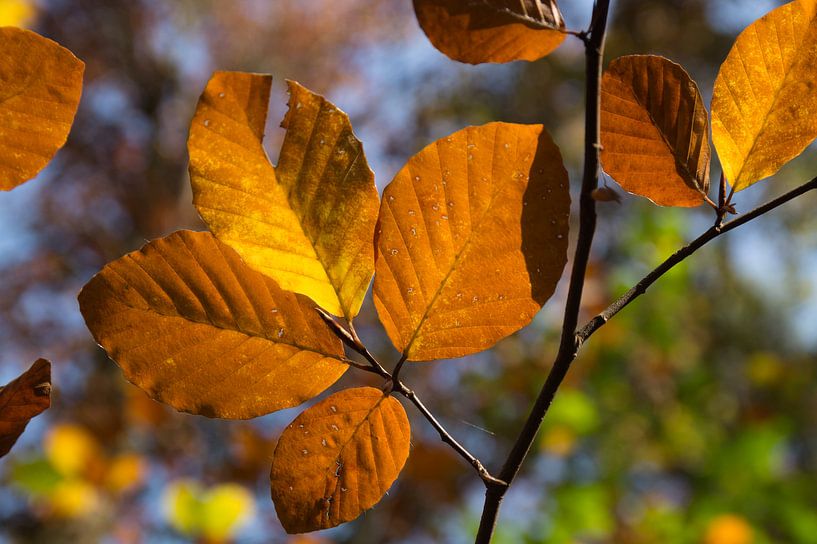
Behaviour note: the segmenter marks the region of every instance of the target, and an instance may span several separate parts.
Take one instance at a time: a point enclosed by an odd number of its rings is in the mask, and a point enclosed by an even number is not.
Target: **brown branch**
[[[580,225],[565,310],[559,351],[550,373],[519,435],[500,472],[499,479],[509,485],[488,487],[476,540],[476,544],[488,544],[493,534],[501,502],[508,488],[516,476],[534,440],[546,412],[559,385],[567,372],[576,352],[575,334],[588,261],[596,226],[596,210],[592,192],[598,187],[600,142],[600,91],[603,51],[609,8],[609,0],[598,0],[594,5],[591,24],[586,42],[586,101],[584,169],[580,197]]]

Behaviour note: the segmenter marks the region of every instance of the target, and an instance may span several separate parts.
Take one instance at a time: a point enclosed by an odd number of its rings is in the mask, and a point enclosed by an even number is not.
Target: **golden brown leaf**
[[[217,72],[212,77],[199,101],[189,136],[190,171],[195,204],[210,229],[218,238],[238,251],[250,266],[276,280],[282,288],[307,295],[330,313],[350,318],[357,314],[373,273],[373,236],[379,202],[373,175],[367,164],[360,141],[355,138],[348,116],[322,97],[293,82],[289,82],[290,108],[281,125],[287,129],[277,168],[271,165],[262,144],[271,82],[271,76],[233,72]]]
[[[468,0],[414,0],[414,7],[420,25],[434,46],[453,60],[472,64],[487,63],[502,63],[518,60],[534,61],[547,55],[558,47],[565,40],[564,23],[555,0]]]
[[[603,77],[601,101],[601,161],[605,171],[626,191],[648,198],[659,205],[692,207],[702,204],[709,189],[710,152],[708,138],[708,116],[698,88],[681,66],[663,57],[648,55],[632,55],[618,58],[611,62]]]
[[[380,213],[374,289],[374,300],[380,319],[395,346],[411,360],[428,360],[463,356],[489,348],[499,340],[527,325],[552,293],[565,265],[570,201],[567,176],[558,148],[541,125],[491,124],[463,129],[426,147],[408,161],[385,190]]]
[[[285,429],[276,447],[270,476],[272,497],[279,519],[288,533],[300,533],[333,527],[352,520],[377,503],[388,490],[403,468],[410,450],[410,426],[404,409],[398,401],[377,389],[364,387],[340,391],[303,412]]]
[[[715,82],[712,103],[712,138],[726,177],[737,192],[754,183],[777,172],[782,166],[802,152],[817,136],[817,24],[817,0],[798,0],[779,7],[753,23],[740,34],[721,67]]]
[[[123,370],[126,378],[153,397],[182,411],[220,418],[250,418],[299,404],[323,391],[340,377],[348,366],[336,359],[343,356],[342,345],[316,313],[313,303],[303,296],[282,290],[273,280],[247,267],[236,252],[208,233],[180,231],[145,245],[142,249],[110,263],[85,286],[79,295],[80,309],[96,340]]]
[[[50,362],[44,359],[38,359],[26,372],[16,379],[0,389],[0,457],[6,455],[22,433],[31,419],[50,407],[51,379],[51,367]]]
[[[80,100],[84,64],[69,51],[52,41],[30,31],[12,27],[1,27],[0,35],[0,190],[10,190],[35,176],[65,143]]]

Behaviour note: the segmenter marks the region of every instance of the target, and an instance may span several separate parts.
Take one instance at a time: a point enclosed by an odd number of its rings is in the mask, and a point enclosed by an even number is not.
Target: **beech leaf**
[[[0,457],[5,456],[10,450],[24,430],[31,419],[50,407],[51,381],[51,363],[44,359],[38,359],[27,371],[4,387],[0,388]]]
[[[79,296],[81,313],[96,340],[122,369],[127,379],[147,392],[153,398],[184,412],[222,418],[250,418],[299,404],[322,392],[341,376],[348,366],[337,359],[343,357],[343,346],[317,314],[310,299],[281,289],[275,281],[249,268],[231,248],[205,232],[178,231],[106,265],[83,289]]]
[[[451,59],[470,64],[489,63],[504,63],[517,60],[534,61],[546,56],[558,47],[565,40],[564,21],[554,0],[414,0],[414,9],[420,25],[432,44]]]
[[[710,160],[708,115],[697,86],[681,66],[665,58],[651,55],[633,55],[614,59],[603,75],[601,93],[601,161],[604,169],[625,191],[645,197],[662,206],[697,206],[703,203],[709,188],[709,170]]]
[[[753,23],[739,35],[720,69],[715,82],[712,103],[712,136],[726,179],[739,191],[777,172],[782,166],[801,153],[817,136],[817,17],[817,0],[798,0],[779,7]]]
[[[367,164],[361,142],[355,138],[348,116],[324,98],[293,82],[289,82],[290,108],[281,125],[287,129],[277,168],[271,165],[262,144],[271,83],[271,76],[234,72],[216,72],[207,85],[192,120],[188,144],[194,203],[210,229],[219,239],[234,248],[250,266],[276,280],[282,288],[307,295],[330,313],[352,319],[359,310],[374,270],[372,241],[379,202],[373,174]]]
[[[280,521],[288,533],[300,533],[333,527],[352,520],[377,503],[388,490],[404,466],[410,450],[410,426],[404,409],[398,401],[377,389],[364,387],[344,390],[329,397],[303,412],[284,430],[275,449],[270,477],[272,497]]]
[[[66,142],[80,99],[84,66],[72,53],[55,42],[30,31],[13,27],[0,27],[0,158],[0,190],[10,190],[36,176]]]
[[[528,324],[552,294],[565,266],[570,203],[568,177],[558,148],[542,126],[493,123],[478,127],[469,127],[432,143],[410,159],[385,189],[380,212],[373,299],[380,319],[395,346],[410,360],[418,361],[457,357],[481,351]]]

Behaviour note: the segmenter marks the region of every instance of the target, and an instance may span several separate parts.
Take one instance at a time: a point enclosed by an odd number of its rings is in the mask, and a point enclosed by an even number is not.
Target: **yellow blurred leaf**
[[[381,321],[395,346],[411,360],[419,361],[462,356],[484,350],[528,324],[553,292],[566,262],[570,201],[567,176],[559,150],[541,125],[491,124],[463,129],[426,147],[408,161],[385,190],[380,213],[374,288],[374,301]]]
[[[94,460],[100,456],[99,445],[95,438],[83,427],[73,424],[59,424],[50,428],[44,439],[44,450],[47,458],[55,469],[64,476],[77,476],[85,473]]]
[[[21,27],[26,27],[36,13],[36,6],[29,0],[0,0],[0,27],[10,26]]]
[[[740,34],[721,67],[715,82],[712,103],[712,138],[726,177],[737,192],[752,184],[777,172],[782,166],[802,152],[817,136],[817,17],[817,0],[798,0],[779,7],[753,23]]]
[[[55,516],[63,518],[78,518],[91,515],[96,511],[100,503],[100,498],[96,489],[88,482],[78,479],[67,479],[58,483],[47,497],[47,502]]]
[[[342,345],[314,310],[314,304],[303,296],[282,290],[273,280],[245,266],[236,252],[208,233],[180,231],[155,241],[109,264],[84,287],[79,296],[80,309],[95,339],[124,371],[126,378],[153,397],[182,411],[220,418],[249,418],[296,405],[322,392],[342,375],[348,366],[334,358],[343,357]]]
[[[414,9],[421,27],[436,48],[454,60],[471,64],[488,63],[502,63],[518,60],[534,61],[547,55],[558,47],[565,39],[564,22],[555,0],[480,0],[474,1],[452,0],[414,0]]]
[[[271,474],[272,497],[279,519],[288,533],[300,533],[333,527],[354,519],[377,503],[388,490],[402,469],[409,454],[410,428],[404,409],[398,401],[377,389],[365,387],[344,390],[329,397],[300,414],[284,431],[275,450]]]
[[[704,544],[752,544],[754,541],[754,532],[750,524],[743,518],[739,516],[731,514],[723,514],[711,520],[706,530],[704,538]]]
[[[0,31],[0,158],[0,190],[9,190],[34,177],[66,142],[80,100],[84,64],[69,51],[56,43],[30,31],[12,27],[2,27]]]
[[[681,66],[665,58],[651,55],[632,55],[618,58],[612,61],[603,76],[601,102],[601,161],[605,171],[626,191],[648,198],[657,204],[665,206],[696,206],[702,204],[709,189],[709,170],[710,160],[708,116],[698,88]]]
[[[244,487],[234,484],[222,484],[212,488],[207,492],[202,501],[201,534],[210,541],[223,541],[229,538],[255,514],[255,504],[252,494]]]
[[[51,367],[50,362],[44,359],[38,359],[26,372],[5,386],[0,388],[0,457],[6,455],[22,433],[31,419],[50,407],[51,381]]]
[[[238,251],[250,266],[276,280],[282,288],[307,295],[329,312],[351,319],[358,313],[373,272],[373,237],[378,205],[377,191],[360,142],[354,136],[348,116],[322,97],[293,82],[288,82],[290,94],[289,111],[281,125],[287,129],[277,168],[271,165],[262,144],[271,83],[271,76],[234,72],[215,72],[200,99],[191,126],[188,144],[194,203],[212,232],[220,239]]]
[[[189,536],[196,535],[199,530],[200,518],[199,496],[203,493],[200,487],[196,482],[189,480],[179,480],[170,483],[164,490],[163,497],[167,519],[173,528],[182,533]]]
[[[138,486],[143,480],[147,472],[148,464],[140,455],[129,453],[120,455],[111,460],[105,478],[105,484],[108,489],[115,493],[122,493],[130,490]]]
[[[574,451],[577,440],[576,433],[570,428],[563,425],[556,425],[546,430],[542,435],[540,443],[542,450],[554,455],[564,457],[569,455]]]

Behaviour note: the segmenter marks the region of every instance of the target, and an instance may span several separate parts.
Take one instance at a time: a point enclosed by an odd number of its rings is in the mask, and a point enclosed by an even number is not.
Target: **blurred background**
[[[248,70],[275,75],[266,143],[274,161],[284,131],[277,126],[285,111],[284,79],[291,78],[325,95],[350,114],[381,189],[410,156],[432,141],[462,127],[494,120],[544,123],[562,149],[577,197],[583,133],[583,47],[574,37],[541,62],[471,67],[450,61],[431,47],[414,21],[410,0],[128,0],[0,0],[0,25],[26,26],[62,43],[87,63],[83,99],[68,143],[42,175],[0,199],[0,384],[11,380],[41,355],[53,360],[55,393],[52,409],[34,420],[12,453],[0,462],[0,543],[287,542],[302,544],[468,542],[475,534],[484,488],[471,469],[447,449],[411,406],[413,450],[401,478],[382,502],[355,522],[327,532],[288,538],[282,533],[269,497],[268,474],[275,439],[298,409],[244,422],[218,421],[172,412],[127,383],[85,330],[75,294],[105,263],[179,228],[204,229],[191,203],[186,151],[187,129],[198,97],[213,69]],[[814,195],[807,195],[705,247],[602,329],[586,345],[558,396],[521,476],[504,502],[496,543],[667,543],[714,544],[817,543],[817,219]],[[483,355],[432,364],[409,365],[403,375],[456,437],[495,470],[509,450],[555,354],[565,282],[531,326]],[[606,59],[629,53],[660,53],[682,64],[698,83],[708,104],[714,78],[738,31],[780,2],[765,0],[614,0]],[[621,204],[600,203],[600,220],[582,315],[589,318],[713,220],[711,209],[672,210],[626,194]],[[772,179],[737,194],[740,212],[817,175],[817,151],[813,146]],[[368,301],[359,320],[362,337],[391,365],[397,359]],[[562,1],[569,28],[586,28],[592,0]],[[351,370],[337,387],[376,383]]]

